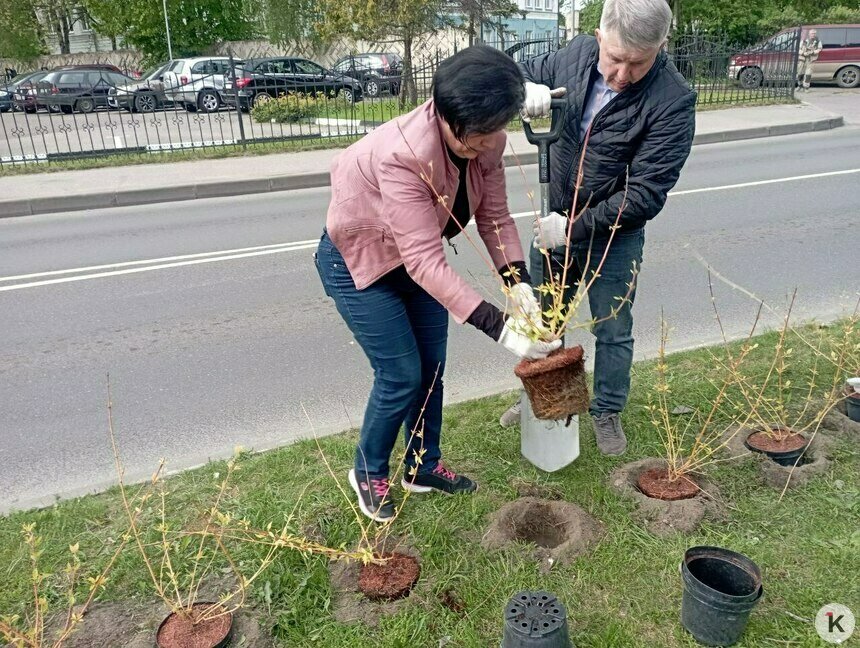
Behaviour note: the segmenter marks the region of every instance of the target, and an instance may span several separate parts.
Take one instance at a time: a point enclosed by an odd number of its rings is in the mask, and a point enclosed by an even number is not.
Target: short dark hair
[[[447,122],[456,138],[463,141],[468,135],[490,133],[504,128],[519,111],[524,100],[524,77],[517,64],[502,51],[483,45],[476,45],[462,50],[441,62],[433,77],[432,92],[437,113]]]

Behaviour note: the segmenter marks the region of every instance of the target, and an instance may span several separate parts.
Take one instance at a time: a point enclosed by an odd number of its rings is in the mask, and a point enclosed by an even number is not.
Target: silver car
[[[183,106],[191,112],[199,110],[205,112],[215,112],[224,105],[223,96],[225,77],[232,70],[229,57],[198,57],[174,60],[163,74],[164,90],[167,99]],[[233,66],[240,66],[244,61],[234,59]]]

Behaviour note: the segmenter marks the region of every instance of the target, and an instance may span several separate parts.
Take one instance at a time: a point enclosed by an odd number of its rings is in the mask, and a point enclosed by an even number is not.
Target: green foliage
[[[254,120],[260,123],[296,123],[302,120],[319,116],[330,100],[323,96],[314,96],[301,93],[289,93],[259,104],[252,108],[251,113]]]
[[[751,2],[744,0],[681,0],[674,5],[680,12],[678,19],[680,32],[692,31],[727,35],[729,41],[741,44],[750,44],[761,40],[786,27],[807,23],[845,23],[860,22],[860,3],[851,7],[838,4],[840,0],[758,0]],[[591,34],[599,25],[604,0],[585,0],[580,15],[580,28],[582,33]]]
[[[588,34],[593,34],[595,29],[599,28],[601,14],[603,9],[604,0],[586,0],[581,10],[580,17],[580,27],[581,33]]]
[[[254,18],[260,14],[258,0],[167,0],[167,11],[170,24],[171,40],[174,58],[202,54],[216,43],[231,40],[240,40],[252,38],[260,32]],[[149,0],[128,0],[124,3],[110,0],[86,0],[88,9],[95,23],[107,25],[107,30],[119,32],[106,35],[122,36],[126,43],[144,53],[146,63],[152,64],[166,60],[168,53],[165,23],[162,3]]]
[[[25,61],[30,61],[44,53],[45,49],[43,44],[40,26],[35,14],[33,0],[3,0],[0,5],[0,58],[8,58]]]
[[[840,5],[831,7],[822,15],[821,22],[826,23],[844,24],[845,23],[860,23],[860,4],[852,8]]]
[[[761,32],[765,34],[771,34],[779,31],[787,27],[792,27],[802,24],[804,20],[800,13],[794,7],[789,6],[779,9],[773,8],[769,8],[763,17],[758,21],[757,25]]]

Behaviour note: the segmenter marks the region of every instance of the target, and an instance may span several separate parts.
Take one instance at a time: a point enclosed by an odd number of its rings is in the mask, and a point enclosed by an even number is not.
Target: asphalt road
[[[321,288],[310,256],[323,224],[328,189],[312,190],[0,220],[0,463],[0,510],[27,507],[106,486],[114,479],[107,433],[106,374],[111,372],[116,428],[130,477],[147,477],[162,456],[174,470],[229,454],[236,444],[262,450],[313,433],[303,407],[320,435],[358,424],[372,378],[368,364]],[[671,344],[676,349],[715,341],[718,335],[708,297],[706,271],[695,255],[700,255],[726,276],[781,308],[795,286],[799,290],[797,318],[831,319],[847,312],[858,296],[851,268],[858,258],[856,229],[860,180],[860,129],[851,127],[825,133],[697,147],[663,213],[648,226],[644,265],[635,312],[638,359],[655,353],[661,308],[674,329]],[[446,390],[448,403],[516,386],[511,355],[470,327],[452,324]],[[717,287],[722,316],[732,335],[742,335],[753,319],[756,304],[721,283]],[[526,182],[535,190],[536,166],[508,171],[511,210],[518,214],[529,210]],[[492,286],[491,277],[464,240],[452,262],[477,285]],[[526,242],[528,214],[517,220]],[[575,339],[588,344],[591,336],[580,330]]]

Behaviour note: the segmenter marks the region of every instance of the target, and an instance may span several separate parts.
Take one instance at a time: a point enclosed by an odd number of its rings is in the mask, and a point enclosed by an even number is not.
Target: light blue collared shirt
[[[606,83],[598,62],[597,69],[598,73],[586,102],[580,126],[580,136],[584,139],[587,130],[591,124],[594,118],[600,111],[605,106],[619,93],[611,89]]]

